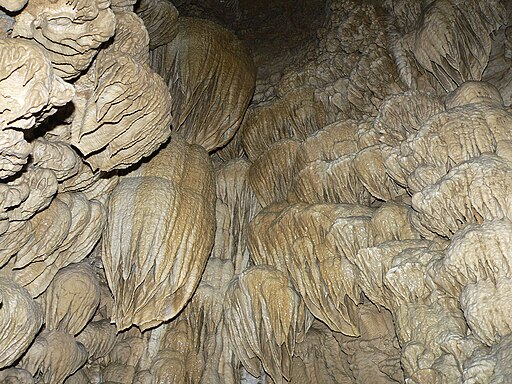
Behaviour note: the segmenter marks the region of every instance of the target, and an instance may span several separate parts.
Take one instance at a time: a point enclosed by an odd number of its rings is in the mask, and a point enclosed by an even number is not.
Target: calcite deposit
[[[504,0],[299,0],[175,0],[0,0],[0,383],[39,384],[396,384],[507,384],[512,376],[512,49],[512,2]]]

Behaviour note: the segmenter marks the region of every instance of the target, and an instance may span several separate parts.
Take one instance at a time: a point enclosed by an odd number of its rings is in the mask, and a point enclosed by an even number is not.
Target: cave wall
[[[267,2],[232,1],[98,0],[0,0],[0,235],[0,383],[117,383],[150,384],[175,383],[508,383],[512,365],[512,306],[508,298],[512,283],[512,141],[512,5],[507,1],[445,0],[329,1]]]

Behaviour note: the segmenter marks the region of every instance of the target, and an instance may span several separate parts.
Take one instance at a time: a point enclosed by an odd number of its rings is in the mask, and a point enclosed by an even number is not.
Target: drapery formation
[[[0,0],[0,94],[0,382],[45,383],[234,383],[259,381],[269,383],[504,383],[510,377],[512,338],[512,306],[508,298],[512,285],[512,53],[512,7],[507,1],[446,0],[424,1],[388,0],[380,4],[350,0],[327,0],[312,22],[304,18],[317,2],[297,2],[293,15],[282,0],[271,4],[185,0],[172,4],[165,0],[74,0]]]

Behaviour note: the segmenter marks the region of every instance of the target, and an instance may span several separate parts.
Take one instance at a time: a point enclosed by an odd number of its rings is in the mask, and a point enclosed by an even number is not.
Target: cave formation
[[[218,384],[222,383],[505,384],[512,381],[512,196],[512,2],[504,0],[277,0],[272,2],[239,0],[0,0],[0,383],[11,384]]]

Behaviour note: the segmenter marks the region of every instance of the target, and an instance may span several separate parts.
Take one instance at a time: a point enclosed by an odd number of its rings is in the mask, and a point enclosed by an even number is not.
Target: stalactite
[[[512,8],[505,0],[387,0],[383,2],[346,0],[254,1],[134,0],[0,0],[0,343],[0,383],[65,384],[380,383],[507,383],[512,365],[512,252],[512,169],[511,48]]]

